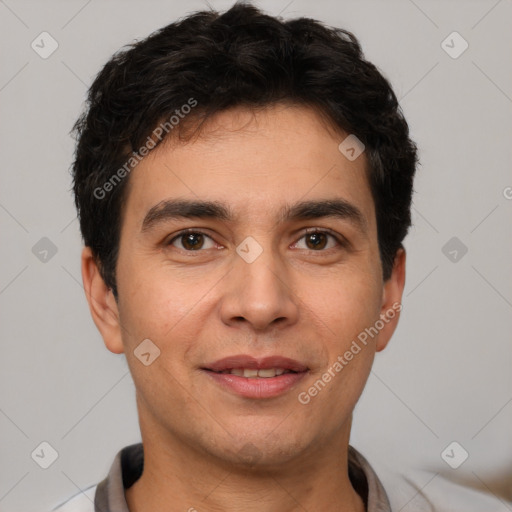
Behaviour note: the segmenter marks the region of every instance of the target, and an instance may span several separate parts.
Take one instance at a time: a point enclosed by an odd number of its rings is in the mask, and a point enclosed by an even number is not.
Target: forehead
[[[323,118],[310,108],[285,105],[276,105],[258,111],[239,108],[221,112],[207,121],[197,136],[186,142],[171,138],[152,151],[131,173],[125,204],[123,224],[134,223],[141,228],[149,211],[160,203],[173,199],[216,202],[229,206],[231,221],[260,222],[283,217],[283,211],[300,202],[309,201],[342,199],[360,210],[370,230],[374,224],[374,207],[367,178],[366,159],[364,152],[352,162],[339,151],[339,145],[348,135],[334,130]]]

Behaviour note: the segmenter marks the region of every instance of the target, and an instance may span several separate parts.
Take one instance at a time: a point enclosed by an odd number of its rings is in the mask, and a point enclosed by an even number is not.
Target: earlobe
[[[82,270],[82,277],[86,296],[94,323],[100,332],[107,348],[112,352],[118,354],[123,353],[124,349],[122,341],[118,307],[112,291],[105,283],[102,277],[95,259],[90,248],[86,246],[82,252],[81,264]]]
[[[390,278],[384,283],[381,309],[380,316],[383,326],[379,333],[376,349],[378,352],[384,349],[387,345],[398,324],[401,309],[402,309],[401,301],[405,284],[406,264],[406,253],[404,248],[400,248],[397,252],[395,256],[393,268]]]

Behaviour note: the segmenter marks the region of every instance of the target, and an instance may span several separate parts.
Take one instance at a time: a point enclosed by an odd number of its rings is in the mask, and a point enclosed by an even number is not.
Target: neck
[[[279,465],[241,464],[237,466],[230,462],[199,451],[185,442],[170,435],[141,420],[141,430],[144,449],[144,469],[141,477],[125,493],[130,512],[148,512],[156,510],[163,512],[232,512],[242,510],[249,512],[264,510],[270,512],[291,512],[309,510],[335,510],[341,512],[364,512],[363,501],[353,488],[348,475],[348,443],[350,431],[350,424],[340,431],[338,437],[315,447],[312,454],[304,454],[283,465]]]

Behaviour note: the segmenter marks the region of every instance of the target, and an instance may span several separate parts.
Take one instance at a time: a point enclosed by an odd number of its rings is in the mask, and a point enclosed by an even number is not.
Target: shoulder
[[[52,510],[51,512],[94,512],[94,499],[97,485],[94,485],[73,496],[63,503],[62,503]]]

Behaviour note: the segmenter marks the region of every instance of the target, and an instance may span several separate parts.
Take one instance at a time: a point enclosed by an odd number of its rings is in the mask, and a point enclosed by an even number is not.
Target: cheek
[[[341,418],[357,401],[363,389],[371,369],[375,353],[376,338],[365,337],[365,330],[374,324],[379,317],[382,291],[372,273],[365,276],[360,272],[346,273],[341,276],[341,272],[329,279],[323,280],[325,285],[323,290],[308,294],[305,304],[320,320],[319,325],[323,325],[324,338],[321,342],[327,353],[324,365],[315,372],[315,389],[309,389],[313,395],[318,392],[317,405],[328,408],[334,405],[333,411]]]
[[[312,409],[318,411],[318,416],[323,417],[321,412],[329,411],[332,426],[343,423],[358,401],[370,373],[376,350],[376,338],[364,338],[365,329],[373,325],[379,317],[380,305],[378,291],[361,286],[347,287],[342,289],[330,290],[329,301],[323,299],[321,311],[323,323],[329,327],[325,331],[329,336],[322,341],[327,353],[326,363],[316,370],[308,388],[302,388],[302,403],[310,401]],[[319,295],[318,300],[322,300]]]
[[[376,278],[371,274],[364,275],[360,272],[353,272],[345,271],[332,274],[321,280],[322,286],[314,287],[312,280],[300,294],[302,300],[309,310],[313,312],[326,327],[341,349],[345,343],[357,337],[359,333],[376,321],[379,317],[382,295],[382,286],[378,286]]]
[[[119,266],[120,297],[120,319],[129,337],[153,339],[162,343],[173,336],[173,331],[182,330],[186,320],[190,320],[190,315],[197,315],[205,301],[205,295],[215,282],[214,278],[209,278],[203,274],[187,275],[186,271],[178,272],[167,267],[160,262],[156,264],[142,260],[138,264],[124,265]]]
[[[123,340],[126,356],[134,378],[151,397],[151,388],[156,388],[166,395],[175,396],[181,388],[180,382],[189,382],[192,376],[190,372],[190,361],[202,360],[197,355],[201,348],[199,341],[204,335],[205,327],[214,313],[216,301],[215,285],[220,279],[214,275],[188,275],[184,272],[178,273],[161,266],[152,268],[140,264],[144,271],[137,274],[134,268],[126,282],[124,299],[119,306],[120,321],[123,329]],[[158,358],[147,368],[136,358],[137,348],[147,338],[157,347]]]

